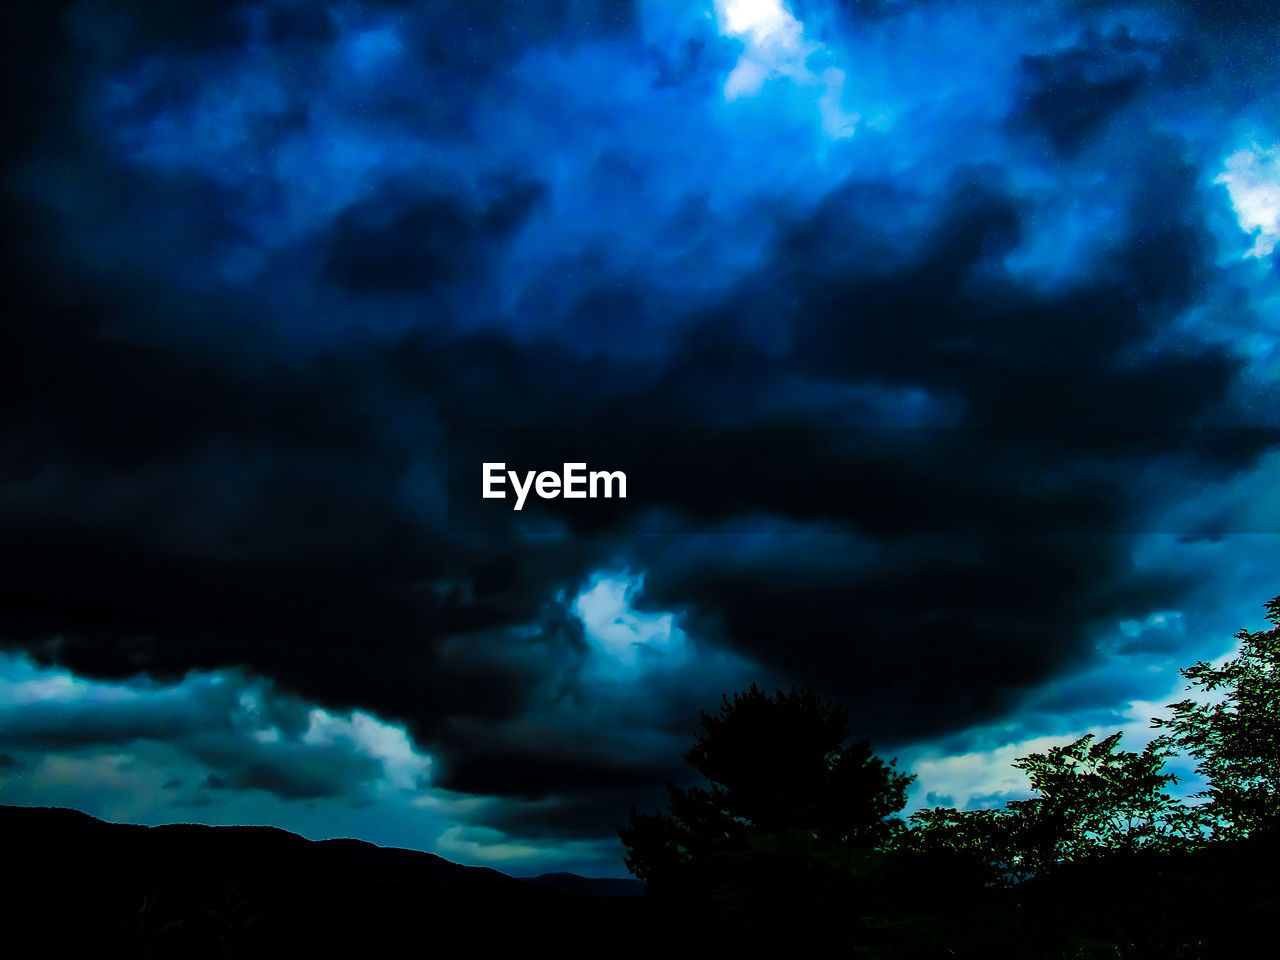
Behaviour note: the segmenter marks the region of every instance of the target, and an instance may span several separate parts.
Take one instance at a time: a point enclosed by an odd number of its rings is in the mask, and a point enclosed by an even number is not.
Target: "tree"
[[[1178,781],[1174,774],[1164,772],[1165,761],[1175,750],[1168,738],[1156,738],[1140,752],[1119,751],[1120,731],[1100,741],[1089,734],[1069,744],[1016,759],[1013,766],[1028,773],[1036,797],[1011,801],[1001,810],[962,811],[940,808],[915,813],[901,848],[914,853],[971,862],[987,884],[1003,885],[1054,871],[1061,863],[1139,851],[1165,851],[1191,845],[1200,835],[1198,812],[1171,795],[1167,789]]]
[[[1015,831],[1015,817],[1006,809],[988,809],[965,811],[944,807],[919,809],[909,818],[909,830],[900,837],[899,848],[902,852],[927,858],[932,873],[954,884],[967,881],[988,886],[1002,886],[1025,877],[1022,872],[1027,860],[1020,852]]]
[[[1196,771],[1207,781],[1207,790],[1197,795],[1208,800],[1203,809],[1217,838],[1242,838],[1253,834],[1280,832],[1280,596],[1264,605],[1272,628],[1254,632],[1242,629],[1235,635],[1240,644],[1238,655],[1217,667],[1203,660],[1180,672],[1191,684],[1186,688],[1208,694],[1221,690],[1223,697],[1215,701],[1189,698],[1169,706],[1174,715],[1168,720],[1155,719],[1152,725],[1169,729],[1172,741],[1197,761]]]
[[[1027,873],[1043,873],[1060,863],[1107,855],[1150,850],[1168,850],[1185,846],[1200,836],[1197,813],[1167,792],[1177,781],[1176,775],[1164,772],[1164,764],[1175,748],[1167,738],[1157,737],[1140,752],[1118,750],[1122,735],[1119,731],[1096,743],[1090,734],[1072,743],[1015,760],[1014,767],[1028,773],[1037,797],[1008,803],[1007,808],[1015,820],[1014,833],[1023,861],[1020,868]]]
[[[685,757],[709,782],[709,787],[680,788],[668,783],[669,800],[666,813],[632,815],[628,825],[617,828],[627,852],[626,866],[653,891],[686,895],[721,888],[747,867],[771,862],[771,871],[780,858],[839,869],[851,852],[871,850],[883,844],[896,829],[889,818],[904,807],[907,788],[914,778],[894,770],[896,761],[882,762],[865,739],[851,742],[847,712],[804,690],[767,695],[753,684],[749,691],[724,699],[718,715],[700,714],[703,731]]]

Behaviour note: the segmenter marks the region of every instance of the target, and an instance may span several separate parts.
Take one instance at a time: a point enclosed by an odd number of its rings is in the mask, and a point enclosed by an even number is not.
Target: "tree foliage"
[[[951,879],[969,880],[991,886],[1005,885],[1021,877],[1025,859],[1020,852],[1015,818],[1005,809],[989,809],[965,811],[947,807],[918,809],[909,819],[909,830],[901,836],[898,849],[903,852],[930,859],[934,871]]]
[[[724,701],[718,715],[701,714],[702,732],[685,758],[709,781],[706,787],[680,788],[670,784],[667,812],[632,815],[629,825],[619,828],[632,873],[661,887],[679,877],[711,876],[715,865],[741,870],[744,856],[789,854],[848,868],[852,861],[839,851],[892,850],[959,864],[991,886],[1054,872],[1062,864],[1131,853],[1189,850],[1213,838],[1241,838],[1261,832],[1280,834],[1280,596],[1265,604],[1271,629],[1238,632],[1239,652],[1219,666],[1202,661],[1180,672],[1200,695],[1171,705],[1172,718],[1152,722],[1165,731],[1140,751],[1123,751],[1119,732],[1099,740],[1092,735],[1016,759],[1014,767],[1027,773],[1034,795],[996,810],[963,811],[941,808],[917,811],[906,824],[892,816],[903,808],[912,779],[875,756],[867,740],[849,742],[848,714],[808,692],[766,694],[755,686]],[[1181,751],[1194,759],[1207,784],[1200,804],[1188,805],[1171,793],[1179,778],[1165,769],[1168,759]]]
[[[1238,654],[1218,667],[1203,660],[1180,672],[1190,683],[1186,690],[1202,694],[1170,705],[1173,715],[1167,720],[1154,720],[1152,725],[1170,730],[1169,739],[1197,761],[1197,773],[1207,781],[1207,789],[1199,795],[1207,801],[1203,809],[1210,820],[1214,837],[1240,838],[1261,832],[1274,833],[1280,830],[1280,596],[1265,605],[1272,628],[1254,632],[1243,629],[1235,635],[1240,645]],[[1221,694],[1216,700],[1207,695]]]
[[[1174,748],[1167,739],[1157,738],[1139,752],[1120,750],[1121,732],[1099,741],[1089,734],[1071,743],[1016,759],[1013,766],[1028,773],[1035,796],[1024,800],[1012,800],[999,810],[960,811],[944,808],[919,811],[910,818],[911,831],[903,847],[914,852],[967,858],[980,864],[987,883],[1010,883],[1051,872],[1063,863],[1115,854],[1181,848],[1193,843],[1200,833],[1198,812],[1168,793],[1177,778],[1163,768]]]
[[[1238,633],[1239,651],[1220,666],[1202,662],[1181,671],[1198,695],[1170,706],[1172,718],[1152,722],[1161,732],[1141,750],[1124,750],[1120,731],[1100,739],[1091,735],[1018,758],[1012,765],[1030,778],[1031,796],[988,810],[923,809],[905,823],[897,818],[912,779],[878,758],[866,741],[850,741],[847,714],[805,691],[767,695],[754,686],[701,718],[702,732],[685,757],[707,781],[685,789],[670,784],[666,811],[632,816],[619,830],[632,872],[703,923],[709,904],[755,947],[785,955],[793,935],[830,930],[834,916],[851,951],[863,956],[1222,957],[1243,955],[1249,932],[1213,919],[1242,905],[1251,915],[1271,916],[1280,905],[1271,877],[1280,842],[1280,600],[1279,596],[1266,605],[1272,629]],[[1168,761],[1179,753],[1193,757],[1208,786],[1197,804],[1180,800]]]
[[[1026,771],[1038,796],[1009,802],[1008,809],[1017,820],[1021,851],[1029,872],[1045,872],[1062,862],[1120,853],[1169,849],[1190,843],[1199,835],[1197,813],[1168,792],[1178,778],[1163,769],[1174,748],[1163,738],[1154,739],[1140,752],[1119,750],[1120,731],[1098,742],[1089,734],[1072,743],[1015,760],[1014,767]]]
[[[889,818],[905,806],[907,788],[913,779],[876,756],[867,740],[851,741],[847,712],[804,690],[766,694],[754,685],[747,692],[725,697],[718,715],[701,714],[702,731],[685,757],[710,784],[706,787],[681,788],[669,783],[667,811],[654,814],[633,813],[628,824],[617,829],[626,849],[627,867],[654,890],[689,893],[691,887],[713,888],[745,869],[743,857],[800,860],[837,869],[849,863],[849,852],[874,848],[887,842],[896,826]]]

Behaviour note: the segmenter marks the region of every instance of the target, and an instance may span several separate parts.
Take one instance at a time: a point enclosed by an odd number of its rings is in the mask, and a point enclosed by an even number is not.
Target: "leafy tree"
[[[1272,627],[1254,633],[1243,629],[1235,635],[1240,644],[1238,655],[1217,667],[1203,661],[1181,671],[1193,688],[1209,695],[1219,690],[1224,695],[1217,701],[1191,698],[1169,705],[1174,714],[1169,720],[1154,719],[1153,726],[1170,729],[1173,742],[1198,761],[1196,771],[1207,780],[1208,789],[1197,796],[1208,799],[1203,809],[1210,821],[1215,838],[1240,838],[1257,833],[1276,833],[1280,828],[1280,596],[1264,605]]]
[[[1061,862],[1141,850],[1169,850],[1187,845],[1199,837],[1198,813],[1167,792],[1178,781],[1175,774],[1164,772],[1164,764],[1175,748],[1167,738],[1156,738],[1140,752],[1118,750],[1122,735],[1120,731],[1098,742],[1089,734],[1070,744],[1016,760],[1013,767],[1026,771],[1038,796],[1006,805],[1015,822],[1013,831],[1021,857],[1020,871],[1031,873],[1046,872]]]
[[[1168,738],[1156,738],[1142,752],[1119,751],[1121,732],[1099,741],[1089,734],[1067,745],[1019,758],[1012,765],[1028,773],[1036,797],[1008,802],[1002,810],[959,811],[942,807],[913,814],[903,850],[974,863],[987,884],[1008,884],[1051,871],[1064,862],[1141,850],[1169,850],[1190,844],[1200,836],[1198,812],[1169,794],[1168,787],[1177,782],[1176,775],[1164,772],[1164,763],[1174,749]]]
[[[848,713],[804,690],[768,695],[754,685],[747,692],[725,697],[718,715],[700,714],[703,731],[685,757],[710,783],[709,787],[680,788],[669,783],[667,812],[654,814],[632,813],[629,824],[617,829],[626,849],[628,868],[655,892],[710,892],[741,881],[745,871],[771,861],[767,871],[776,878],[780,860],[813,871],[846,869],[852,853],[882,846],[902,822],[888,819],[905,805],[906,790],[913,779],[875,756],[868,741],[850,741]]]
[[[1027,860],[1020,852],[1015,830],[1016,818],[1006,809],[961,811],[951,807],[922,808],[910,817],[908,831],[900,838],[899,851],[929,858],[933,872],[954,882],[966,880],[990,886],[1000,886],[1024,877],[1020,871]]]

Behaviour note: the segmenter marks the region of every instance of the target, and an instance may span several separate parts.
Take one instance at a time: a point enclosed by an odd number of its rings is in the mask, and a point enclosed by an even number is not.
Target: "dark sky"
[[[622,872],[613,822],[660,801],[704,710],[748,683],[810,685],[849,705],[855,729],[921,776],[911,802],[982,806],[1026,790],[1007,761],[1033,745],[1120,727],[1135,739],[1178,690],[1177,666],[1223,655],[1278,587],[1277,410],[1280,208],[1280,24],[1273,4],[747,0],[159,4],[17,3],[3,55],[4,319],[0,323],[0,530],[8,560],[0,588],[0,802],[70,805],[113,820],[275,824],[313,836],[353,835],[512,871]],[[559,434],[597,466],[619,451],[643,473],[612,514],[566,512],[557,528],[478,530],[457,522],[449,471],[481,471],[458,451],[470,440],[499,437],[522,467]]]

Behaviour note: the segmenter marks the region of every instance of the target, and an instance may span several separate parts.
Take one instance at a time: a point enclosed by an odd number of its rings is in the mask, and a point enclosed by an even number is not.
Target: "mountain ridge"
[[[0,846],[7,866],[0,877],[0,913],[7,913],[6,929],[39,933],[42,952],[67,955],[106,949],[123,956],[174,957],[270,956],[307,951],[320,955],[358,955],[380,944],[428,937],[432,945],[471,950],[481,941],[489,952],[527,950],[530,940],[555,938],[564,956],[594,956],[617,923],[632,923],[645,898],[602,895],[594,891],[599,877],[517,878],[490,868],[458,864],[431,853],[378,845],[355,839],[311,840],[274,826],[146,825],[107,822],[71,808],[0,806]]]
[[[208,839],[255,838],[266,842],[287,843],[303,850],[302,845],[314,845],[321,850],[340,851],[359,856],[382,856],[389,862],[391,857],[402,857],[405,862],[440,870],[450,867],[471,872],[472,876],[490,875],[513,881],[591,896],[624,896],[642,893],[643,883],[636,879],[613,877],[592,877],[565,871],[548,872],[531,876],[518,877],[490,867],[462,864],[430,852],[401,847],[381,845],[357,838],[346,837],[311,839],[285,829],[268,825],[214,825],[199,823],[171,823],[151,825],[106,820],[73,808],[53,806],[24,806],[0,804],[0,833],[6,834],[16,827],[24,831],[56,828],[76,830],[95,825],[120,831],[121,840],[127,835],[130,839],[178,836],[191,839],[201,836]],[[596,891],[616,890],[610,894]]]

